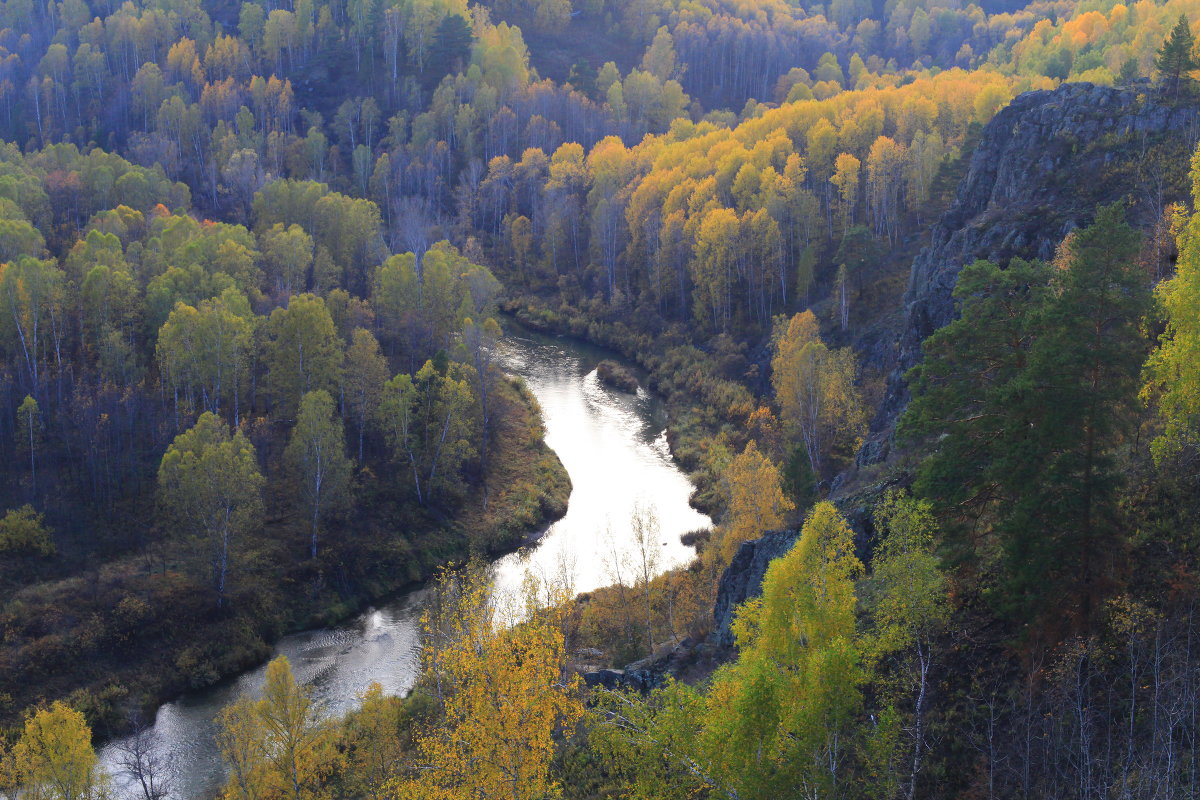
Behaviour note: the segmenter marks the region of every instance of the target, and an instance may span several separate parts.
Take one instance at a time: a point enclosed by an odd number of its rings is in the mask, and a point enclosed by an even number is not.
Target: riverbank
[[[222,609],[214,608],[210,592],[187,567],[190,553],[150,534],[145,551],[98,565],[82,576],[28,587],[15,594],[0,612],[0,725],[12,731],[28,706],[60,697],[87,715],[98,738],[109,738],[128,729],[132,715],[148,716],[163,702],[187,690],[207,686],[263,662],[271,653],[271,644],[287,633],[344,621],[371,603],[417,585],[443,563],[465,560],[472,552],[495,555],[518,547],[529,533],[564,515],[572,486],[562,463],[546,445],[537,403],[518,379],[501,382],[495,418],[500,421],[487,475],[473,482],[452,511],[430,511],[406,502],[397,484],[403,475],[376,474],[366,467],[355,477],[360,506],[353,518],[336,521],[325,534],[326,545],[317,559],[303,559],[304,515],[292,512],[268,521],[253,550],[239,554],[237,575]],[[271,505],[288,509],[286,500]]]
[[[680,535],[711,522],[688,505],[691,484],[672,459],[662,434],[668,416],[660,398],[640,390],[636,396],[614,391],[601,384],[594,371],[598,362],[615,354],[572,337],[538,335],[513,325],[498,352],[504,370],[522,377],[522,384],[538,403],[545,442],[570,475],[571,493],[568,512],[545,529],[537,545],[499,557],[489,570],[496,592],[520,591],[527,573],[553,580],[569,577],[578,591],[588,591],[612,582],[609,565],[639,557],[639,547],[628,520],[650,500],[662,536],[655,562],[663,570],[692,561],[695,551]],[[352,620],[287,635],[275,642],[271,655],[289,658],[296,678],[330,716],[341,716],[358,708],[360,695],[372,683],[379,683],[385,695],[403,696],[416,684],[421,673],[422,632],[420,618],[428,596],[419,589],[373,605]],[[263,684],[264,668],[259,666],[215,686],[183,694],[159,708],[153,730],[162,752],[176,768],[178,797],[188,800],[212,797],[224,779],[224,768],[214,740],[214,717],[239,697],[256,696]],[[117,741],[100,753],[105,769],[120,775]],[[493,502],[488,509],[498,518],[512,513]]]

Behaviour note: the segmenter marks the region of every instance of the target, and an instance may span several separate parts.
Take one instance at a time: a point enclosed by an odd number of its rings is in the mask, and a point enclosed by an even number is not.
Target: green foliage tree
[[[1023,399],[1025,388],[1020,379],[1028,364],[1030,350],[1040,331],[1032,309],[1043,307],[1048,290],[1049,272],[1045,264],[1014,259],[1005,269],[981,260],[962,268],[954,292],[961,317],[930,336],[923,345],[924,360],[907,375],[914,397],[897,425],[899,436],[921,436],[929,432],[950,432],[921,462],[916,493],[932,500],[940,513],[957,507],[960,520],[986,519],[999,500],[990,489],[1003,477],[1003,466],[993,463],[1007,453],[1018,453],[1017,446],[1028,425],[1014,400]],[[996,542],[987,536],[973,540],[962,525],[951,522],[946,532],[948,554],[952,563],[974,562],[986,565],[999,559]]]
[[[738,613],[733,630],[739,647],[739,661],[714,679],[708,698],[708,728],[703,736],[722,773],[746,796],[771,797],[793,785],[810,795],[836,793],[843,766],[835,755],[851,734],[851,726],[862,702],[859,687],[863,679],[855,636],[855,579],[863,569],[854,552],[853,532],[830,503],[820,503],[813,508],[791,553],[769,566],[760,600],[749,601]],[[766,707],[750,716],[745,713],[760,702]]]
[[[928,748],[926,739],[928,698],[938,649],[936,640],[949,626],[951,612],[948,595],[948,583],[934,551],[936,526],[930,502],[915,500],[902,494],[888,493],[874,511],[875,527],[880,539],[872,559],[869,610],[873,626],[868,642],[870,659],[888,661],[887,678],[877,681],[887,689],[888,701],[912,709],[904,729],[911,740],[906,779],[903,783],[904,795],[910,800],[916,796],[918,779]]]
[[[0,265],[0,301],[5,313],[0,316],[0,332],[5,350],[13,362],[23,364],[32,390],[36,392],[41,385],[43,365],[49,356],[49,343],[61,343],[62,327],[65,323],[62,311],[65,275],[52,261],[43,261],[27,257]]]
[[[142,309],[135,278],[127,268],[101,264],[91,268],[87,273],[80,288],[82,304],[82,326],[84,343],[93,356],[98,358],[104,342],[110,333],[117,333],[125,342],[132,342],[139,326]]]
[[[177,436],[164,455],[158,471],[159,496],[163,511],[184,530],[204,543],[209,553],[212,581],[219,606],[224,603],[232,549],[236,539],[255,531],[261,524],[263,512],[262,491],[264,480],[259,469],[253,446],[239,430],[231,436],[228,426],[211,412],[204,412],[193,427]]]
[[[502,331],[498,322],[490,317],[478,323],[468,317],[464,320],[462,338],[470,363],[473,367],[476,380],[475,392],[479,400],[481,429],[479,450],[481,465],[486,470],[488,463],[488,455],[494,423],[496,385],[499,369],[495,363],[497,346],[502,335]]]
[[[473,264],[448,243],[438,242],[419,259],[412,253],[392,256],[376,270],[373,298],[377,310],[394,342],[399,344],[403,356],[413,371],[440,351],[450,352],[468,317],[481,321],[495,313],[495,301],[499,288],[498,282],[486,268]]]
[[[462,71],[469,62],[470,52],[474,38],[467,20],[461,14],[453,13],[445,16],[438,25],[429,53],[428,72],[432,83],[440,81],[443,76]]]
[[[286,227],[281,223],[276,223],[261,236],[263,258],[266,265],[268,280],[273,281],[278,296],[287,297],[306,288],[313,261],[314,249],[313,240],[300,225],[292,224]]]
[[[19,508],[8,510],[0,520],[0,554],[50,556],[57,552],[49,529],[44,522],[44,515],[35,511],[31,505],[27,504]]]
[[[900,426],[911,434],[943,436],[921,467],[916,489],[948,520],[961,555],[1000,572],[993,599],[1015,620],[1038,619],[1052,611],[1059,620],[1090,625],[1103,597],[1113,589],[1117,560],[1124,547],[1117,501],[1121,475],[1113,458],[1135,424],[1138,377],[1148,346],[1138,327],[1149,308],[1149,279],[1137,264],[1138,236],[1125,222],[1119,206],[1098,209],[1095,223],[1065,240],[1054,269],[1014,260],[1005,271],[983,261],[964,269],[955,290],[963,317],[934,334],[926,343],[926,362],[911,372],[914,399]]]
[[[589,97],[594,97],[596,92],[597,72],[594,66],[586,59],[581,59],[572,65],[567,82],[579,92]]]
[[[428,360],[415,375],[399,374],[385,384],[379,411],[380,424],[394,452],[396,461],[409,465],[418,502],[424,504],[459,486],[461,465],[478,452],[473,445],[475,399],[471,390],[471,367],[451,363],[440,368]]]
[[[355,420],[358,430],[358,462],[362,464],[365,432],[368,424],[374,419],[381,399],[384,384],[388,379],[387,363],[380,351],[378,342],[371,332],[357,327],[353,332],[350,346],[346,352],[344,376],[346,401]]]
[[[797,510],[804,512],[810,507],[817,497],[816,475],[813,471],[806,449],[802,446],[793,448],[788,455],[781,474],[782,484],[785,494]]]
[[[0,260],[7,261],[15,260],[23,256],[37,258],[43,255],[45,250],[45,243],[42,233],[26,219],[23,211],[10,200],[4,199],[0,204]]]
[[[332,319],[322,298],[311,294],[292,296],[287,307],[275,309],[265,324],[264,358],[267,368],[267,384],[278,416],[285,419],[295,418],[303,394],[322,389],[331,394],[336,393],[340,381],[343,356],[341,344]]]
[[[202,301],[195,307],[179,302],[159,331],[156,352],[163,381],[171,387],[178,419],[181,393],[188,411],[203,409],[220,414],[223,403],[231,412],[234,425],[239,424],[242,397],[248,387],[255,318],[244,295],[231,286],[218,297]]]
[[[1189,464],[1200,454],[1200,319],[1200,214],[1193,213],[1187,217],[1178,234],[1178,256],[1175,275],[1159,284],[1155,292],[1166,319],[1166,327],[1158,347],[1147,361],[1143,397],[1155,402],[1164,427],[1152,444],[1153,457],[1162,465],[1178,458]],[[1191,171],[1193,201],[1200,197],[1200,149],[1192,156]]]
[[[1183,81],[1188,79],[1190,73],[1200,67],[1195,54],[1195,40],[1186,14],[1181,14],[1177,22],[1155,55],[1155,66],[1165,89],[1172,96],[1177,93]]]
[[[350,459],[346,456],[343,426],[331,397],[323,389],[304,394],[302,398],[291,440],[283,456],[298,485],[299,494],[308,509],[311,528],[310,558],[317,558],[318,536],[322,514],[346,507],[350,501],[350,486],[353,468]]]
[[[761,597],[739,607],[734,626],[739,650],[737,660],[719,669],[706,692],[674,682],[654,692],[647,704],[614,694],[602,698],[597,726],[609,754],[634,759],[638,767],[631,776],[633,797],[688,797],[700,789],[726,798],[835,797],[849,790],[850,767],[856,751],[856,724],[863,705],[862,688],[865,677],[857,634],[855,581],[863,569],[854,552],[852,531],[830,502],[814,506],[793,549],[768,567]]]

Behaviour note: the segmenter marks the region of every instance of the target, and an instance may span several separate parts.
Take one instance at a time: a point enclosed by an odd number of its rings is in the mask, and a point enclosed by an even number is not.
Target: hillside
[[[238,0],[0,2],[0,796],[95,800],[108,796],[92,741],[132,731],[105,752],[119,789],[143,800],[194,800],[170,781],[175,766],[201,774],[229,800],[408,798],[848,798],[1168,798],[1193,796],[1200,767],[1200,661],[1194,655],[1200,548],[1200,154],[1200,0],[806,2],[705,0],[300,0],[282,5]],[[315,664],[350,644],[331,640],[309,664],[275,658],[262,672],[224,681],[266,659],[284,633],[345,620],[369,602],[421,584],[409,608],[411,681],[328,688]],[[541,388],[573,398],[558,426],[573,478],[548,446],[533,393],[502,368],[506,328],[579,339]],[[499,599],[488,560],[530,541],[564,509],[578,476],[571,545],[556,564],[516,556],[498,568],[520,592]],[[215,720],[165,736],[145,714],[170,695],[210,686]],[[687,525],[665,526],[644,471],[652,461]],[[612,583],[576,597],[570,576],[580,561]],[[604,461],[608,439],[634,442],[629,460]],[[350,637],[370,648],[373,621]]]
[[[930,229],[930,242],[913,261],[903,301],[904,318],[896,335],[897,345],[885,395],[873,418],[871,435],[856,459],[861,468],[888,458],[894,423],[909,399],[904,373],[921,360],[921,342],[953,319],[956,312],[952,294],[961,266],[981,258],[1002,263],[1014,257],[1050,260],[1066,235],[1090,223],[1097,207],[1116,202],[1124,204],[1129,222],[1145,234],[1147,267],[1157,279],[1171,272],[1175,249],[1165,232],[1170,222],[1163,210],[1189,199],[1188,161],[1200,132],[1196,127],[1200,110],[1193,101],[1164,97],[1146,83],[1128,89],[1069,83],[1054,90],[1029,92],[1016,98],[987,125],[951,204]]]

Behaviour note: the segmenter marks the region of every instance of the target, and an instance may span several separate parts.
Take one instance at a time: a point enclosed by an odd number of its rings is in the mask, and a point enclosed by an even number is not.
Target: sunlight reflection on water
[[[506,371],[523,377],[542,409],[548,445],[555,450],[571,477],[573,488],[566,516],[550,526],[537,544],[499,559],[493,568],[498,593],[518,590],[527,570],[544,577],[570,572],[576,593],[610,583],[610,564],[624,555],[632,555],[628,521],[636,503],[653,509],[659,521],[659,570],[686,562],[694,551],[680,542],[680,534],[709,524],[709,519],[687,505],[691,487],[685,475],[673,464],[665,433],[666,418],[660,403],[640,388],[635,397],[601,385],[594,366],[604,353],[571,341],[522,334],[504,339],[501,356]],[[379,682],[387,694],[404,694],[415,684],[420,662],[419,620],[425,592],[419,590],[367,611],[347,625],[286,636],[275,646],[275,654],[288,656],[298,682],[310,685],[328,714],[343,714],[356,706],[357,696],[373,682]],[[265,665],[215,687],[191,693],[160,707],[154,728],[175,769],[176,797],[188,800],[215,795],[223,779],[221,760],[213,739],[215,714],[241,695],[260,693],[265,674]],[[118,774],[116,749],[111,745],[101,751],[101,761],[113,777],[120,796],[132,797],[133,785]]]

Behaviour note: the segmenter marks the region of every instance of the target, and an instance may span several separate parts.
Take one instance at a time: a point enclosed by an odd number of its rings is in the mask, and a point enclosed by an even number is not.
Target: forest
[[[1200,786],[1200,174],[1200,0],[689,0],[0,0],[0,797],[6,800],[395,798],[636,799],[1193,798]],[[548,442],[546,410],[503,358],[509,336],[529,333],[605,347],[596,380],[632,404],[656,397],[665,410],[665,449],[713,526],[685,534],[690,561],[668,566],[654,557],[665,527],[648,506],[593,533],[626,537],[640,558],[609,564],[609,585],[580,592],[563,575],[529,575],[519,593],[497,595],[489,562],[528,543],[569,510],[574,477]],[[407,692],[364,686],[344,715],[327,709],[303,663],[272,654],[285,635],[344,624],[369,607],[421,586],[419,677]],[[190,795],[174,774],[190,755],[164,749],[154,709],[191,691],[223,691],[262,663],[261,690],[232,696],[213,722],[220,788]]]

